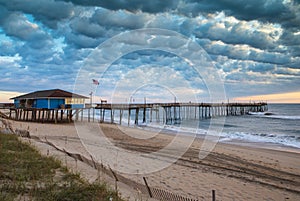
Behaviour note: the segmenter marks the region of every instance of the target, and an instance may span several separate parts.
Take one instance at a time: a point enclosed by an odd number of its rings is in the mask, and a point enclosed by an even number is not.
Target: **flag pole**
[[[91,98],[90,96],[90,102],[92,108],[93,106],[93,102],[92,98],[93,92],[92,90],[90,94]],[[99,81],[95,79],[92,79],[92,83],[96,85],[99,85]]]

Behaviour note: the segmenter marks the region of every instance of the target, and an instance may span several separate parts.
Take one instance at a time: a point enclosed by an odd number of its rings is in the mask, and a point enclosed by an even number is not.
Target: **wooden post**
[[[54,111],[56,110],[52,109],[51,112],[52,112],[52,116],[51,121],[55,120],[54,119],[54,114],[55,112]]]
[[[114,121],[114,111],[112,107],[111,109],[111,122],[113,125]]]
[[[61,122],[63,119],[63,110],[61,110]]]
[[[177,116],[176,107],[175,104],[173,109],[175,110],[173,110],[174,116],[174,122],[175,124],[177,120]]]
[[[128,125],[130,125],[130,119],[131,113],[131,109],[129,107],[128,112]]]
[[[156,122],[159,123],[160,122],[159,111],[159,107],[156,107],[156,111],[155,109],[156,113]]]
[[[120,109],[120,117],[119,124],[122,125],[122,119],[123,113],[123,109]]]
[[[17,120],[18,109],[13,110],[15,111],[15,114],[14,119]]]
[[[95,108],[93,106],[92,110],[93,114],[93,123],[95,119]]]
[[[72,109],[70,109],[68,115],[68,122],[70,123],[72,120]]]
[[[212,190],[212,201],[216,201],[216,199],[215,190]]]
[[[229,112],[229,105],[227,103],[226,108],[226,116],[228,116]]]
[[[169,120],[171,123],[171,125],[173,120],[172,111],[172,106],[169,106],[168,108],[169,116]]]
[[[38,121],[40,121],[41,115],[41,111],[42,110],[38,109]]]
[[[117,177],[117,176],[113,170],[109,167],[110,171],[112,172],[113,176],[115,179],[115,190],[117,194],[118,192],[117,182],[119,181]]]
[[[29,115],[29,110],[27,110],[26,117],[26,121],[28,121]]]
[[[44,123],[44,114],[45,110],[43,108],[42,113],[42,123]]]
[[[26,111],[27,110],[23,109],[23,120],[25,120]]]
[[[168,107],[164,107],[165,111],[166,118],[164,119],[166,119],[165,123],[168,124],[169,116],[169,114]]]
[[[154,197],[153,196],[150,188],[145,177],[143,177],[144,182],[148,191],[150,198]]]
[[[55,109],[55,124],[57,124],[58,118],[58,109]]]
[[[139,108],[137,106],[136,110],[135,121],[135,125],[138,125],[138,118],[139,112]]]
[[[48,117],[48,110],[45,110],[45,115],[44,113],[45,117],[44,115],[44,121],[47,121]]]
[[[163,112],[162,110],[163,114],[163,123],[166,123],[165,116],[166,118],[165,112],[166,114],[166,110],[164,106],[163,108]]]
[[[103,109],[102,114],[103,112],[102,118],[102,122],[104,122],[105,118],[105,109]]]
[[[32,108],[31,113],[31,121],[34,121],[34,110]]]
[[[146,106],[144,106],[143,111],[143,123],[147,122],[146,121]]]
[[[50,121],[51,111],[52,110],[47,110],[47,121]]]
[[[77,122],[78,120],[79,116],[78,118],[79,109],[76,109],[75,118]]]
[[[21,120],[22,118],[22,109],[19,110],[19,115],[18,119]]]

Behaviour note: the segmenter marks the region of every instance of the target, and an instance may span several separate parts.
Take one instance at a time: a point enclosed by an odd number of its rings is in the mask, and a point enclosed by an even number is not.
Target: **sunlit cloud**
[[[300,103],[300,92],[290,92],[286,93],[270,94],[261,95],[257,96],[253,96],[239,97],[235,98],[236,101],[249,102],[255,102],[266,101],[269,103]]]

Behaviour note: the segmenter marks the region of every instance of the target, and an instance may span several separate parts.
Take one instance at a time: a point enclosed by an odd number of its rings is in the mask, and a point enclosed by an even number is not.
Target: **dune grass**
[[[3,134],[0,133],[0,200],[40,200],[44,201],[65,200],[65,201],[88,200],[103,201],[112,199],[115,200],[123,200],[118,197],[116,192],[109,190],[105,184],[101,183],[95,183],[91,184],[80,178],[80,175],[71,173],[57,160],[55,158],[42,156],[39,152],[28,144],[19,141],[17,137],[13,135]]]

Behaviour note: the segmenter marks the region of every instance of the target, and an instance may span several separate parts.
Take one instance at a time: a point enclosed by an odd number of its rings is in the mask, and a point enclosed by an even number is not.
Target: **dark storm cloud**
[[[43,31],[39,30],[34,24],[30,23],[24,15],[20,13],[11,13],[3,22],[3,28],[5,31],[7,35],[15,37],[21,40],[27,41],[31,44],[32,48],[39,49],[48,44],[48,39],[50,39],[49,35]]]
[[[155,13],[170,11],[176,11],[180,14],[194,17],[202,14],[206,14],[224,11],[226,15],[230,15],[242,20],[250,21],[251,20],[258,20],[266,22],[280,23],[287,27],[293,27],[299,25],[300,20],[299,15],[299,1],[292,1],[289,3],[284,3],[283,1],[263,0],[222,0],[215,1],[207,0],[163,0],[165,1],[157,0],[150,1],[138,0],[100,0],[102,1],[94,0],[88,0],[84,1],[78,0],[66,0],[66,2],[71,2],[74,4],[85,6],[96,6],[114,10],[124,9],[130,11],[136,11],[140,10],[144,12]]]
[[[249,1],[245,0],[237,0],[233,1],[229,0],[221,0],[215,1],[205,0],[199,1],[195,0],[191,0],[186,2],[187,5],[192,4],[194,5],[194,8],[192,14],[195,15],[199,14],[199,12],[204,11],[208,12],[208,13],[216,11],[225,11],[229,15],[235,16],[240,19],[244,20],[248,20],[259,19],[263,17],[272,19],[274,16],[278,17],[278,13],[285,13],[289,10],[283,5],[282,1],[258,0],[253,0]]]
[[[96,6],[106,8],[112,10],[116,10],[123,9],[131,11],[136,11],[140,10],[145,12],[154,13],[162,12],[170,10],[176,9],[178,5],[178,0],[153,0],[149,1],[141,0],[93,0],[84,0],[86,1],[78,0],[64,0],[67,2],[72,2],[73,4],[85,6]]]
[[[290,3],[283,3],[283,1],[263,0],[250,0],[252,1],[244,0],[217,0],[219,1],[204,0],[200,1],[196,0],[191,0],[189,1],[183,1],[182,5],[178,8],[180,13],[184,13],[185,15],[189,15],[196,16],[202,13],[211,13],[224,11],[227,15],[236,17],[237,19],[249,21],[252,20],[258,20],[263,22],[267,22],[278,23],[283,25],[287,27],[291,27],[298,26],[300,21],[299,14],[299,1],[293,1]]]
[[[8,9],[6,10],[13,11],[17,11],[29,14],[32,14],[35,18],[37,20],[41,21],[46,25],[55,28],[57,24],[56,24],[59,20],[67,18],[72,14],[72,4],[64,2],[57,2],[53,0],[40,0],[36,1],[30,0],[8,0],[10,1],[4,0],[0,0],[0,7],[1,5],[6,8]]]

